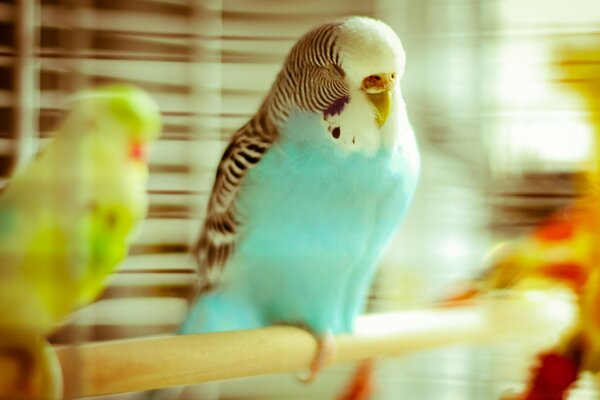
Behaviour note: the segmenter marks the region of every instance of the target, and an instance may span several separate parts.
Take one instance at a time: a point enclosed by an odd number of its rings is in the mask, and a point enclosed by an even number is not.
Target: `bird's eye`
[[[329,72],[330,70],[331,75],[337,78],[342,78],[346,75],[345,74],[342,68],[339,66],[335,64],[329,64],[328,66]]]

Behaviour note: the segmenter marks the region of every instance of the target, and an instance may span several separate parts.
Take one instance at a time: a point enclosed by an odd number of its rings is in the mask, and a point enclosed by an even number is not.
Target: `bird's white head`
[[[399,38],[389,26],[380,21],[364,17],[352,17],[344,20],[339,27],[338,41],[341,67],[344,71],[350,84],[357,89],[364,89],[368,94],[385,87],[392,88],[403,74],[405,63],[405,54]]]
[[[338,28],[337,43],[339,51],[339,66],[344,73],[350,99],[341,113],[326,120],[330,130],[339,132],[339,138],[333,138],[347,151],[352,152],[373,153],[382,146],[393,147],[402,127],[398,124],[405,119],[403,99],[399,92],[399,81],[404,71],[405,63],[405,54],[399,38],[389,26],[380,21],[364,17],[351,17],[342,21]]]
[[[154,100],[143,90],[133,86],[122,84],[111,84],[82,92],[71,98],[73,110],[65,123],[64,130],[82,137],[90,137],[97,141],[111,143],[116,148],[120,146],[126,148],[127,157],[134,161],[145,162],[148,148],[151,143],[159,137],[161,129],[161,117],[159,109]],[[82,136],[80,132],[87,132],[87,136]]]
[[[365,17],[349,17],[316,28],[304,35],[292,49],[268,99],[274,120],[284,121],[296,109],[314,112],[322,116],[322,123],[329,138],[346,152],[358,152],[373,154],[383,146],[394,147],[401,130],[398,125],[405,120],[404,105],[398,82],[404,70],[405,54],[399,39],[392,29],[383,22]]]

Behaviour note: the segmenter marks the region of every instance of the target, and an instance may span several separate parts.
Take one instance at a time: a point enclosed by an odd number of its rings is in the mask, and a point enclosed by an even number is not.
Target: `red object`
[[[130,158],[137,161],[141,161],[145,160],[145,149],[144,144],[140,141],[132,141],[130,147]]]
[[[568,220],[559,220],[554,218],[547,221],[540,226],[536,230],[536,236],[540,239],[546,241],[556,241],[565,240],[570,238],[574,235],[575,229],[573,222]]]
[[[581,292],[582,287],[586,283],[589,276],[588,272],[584,266],[574,263],[555,263],[543,267],[541,271],[544,275],[556,280],[569,284],[576,292]]]
[[[353,376],[352,380],[344,393],[337,400],[367,400],[371,397],[373,390],[373,380],[374,360],[368,359],[360,362],[358,367]]]
[[[546,353],[539,356],[540,364],[534,372],[534,376],[530,383],[530,387],[522,400],[561,400],[565,399],[567,390],[577,379],[579,369],[577,363],[571,358],[555,353]]]

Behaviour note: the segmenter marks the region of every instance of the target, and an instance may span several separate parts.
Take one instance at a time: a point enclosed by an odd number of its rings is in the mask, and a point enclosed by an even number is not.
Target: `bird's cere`
[[[365,93],[370,94],[380,93],[385,91],[389,91],[393,90],[395,82],[395,73],[382,73],[368,76],[363,79],[361,87]]]

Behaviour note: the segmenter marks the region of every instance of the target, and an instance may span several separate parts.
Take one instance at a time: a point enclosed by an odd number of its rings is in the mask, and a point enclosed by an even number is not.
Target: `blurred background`
[[[84,309],[50,338],[53,343],[74,343],[170,333],[176,330],[185,313],[196,266],[186,253],[199,228],[218,160],[231,134],[251,116],[266,93],[287,52],[299,36],[315,25],[346,15],[367,15],[382,19],[396,30],[407,52],[407,71],[401,83],[423,158],[423,173],[415,203],[382,263],[369,303],[370,311],[421,307],[442,297],[457,282],[481,271],[486,253],[495,244],[518,235],[553,210],[570,202],[579,193],[578,179],[591,152],[592,133],[582,101],[561,82],[556,57],[561,47],[587,45],[600,41],[600,7],[596,0],[362,0],[46,0],[0,1],[0,187],[50,140],[63,115],[70,94],[79,89],[107,82],[126,81],[148,90],[160,104],[165,132],[151,154],[149,193],[151,201],[149,215],[127,257],[98,302]],[[493,399],[522,385],[532,350],[525,343],[507,342],[491,346],[467,345],[409,355],[379,365],[377,399],[425,399],[448,400]],[[300,399],[333,398],[350,367],[330,368],[312,387],[297,385],[292,375],[270,376],[224,383],[222,390],[223,399],[291,398]],[[570,399],[600,399],[591,381],[583,380]]]

